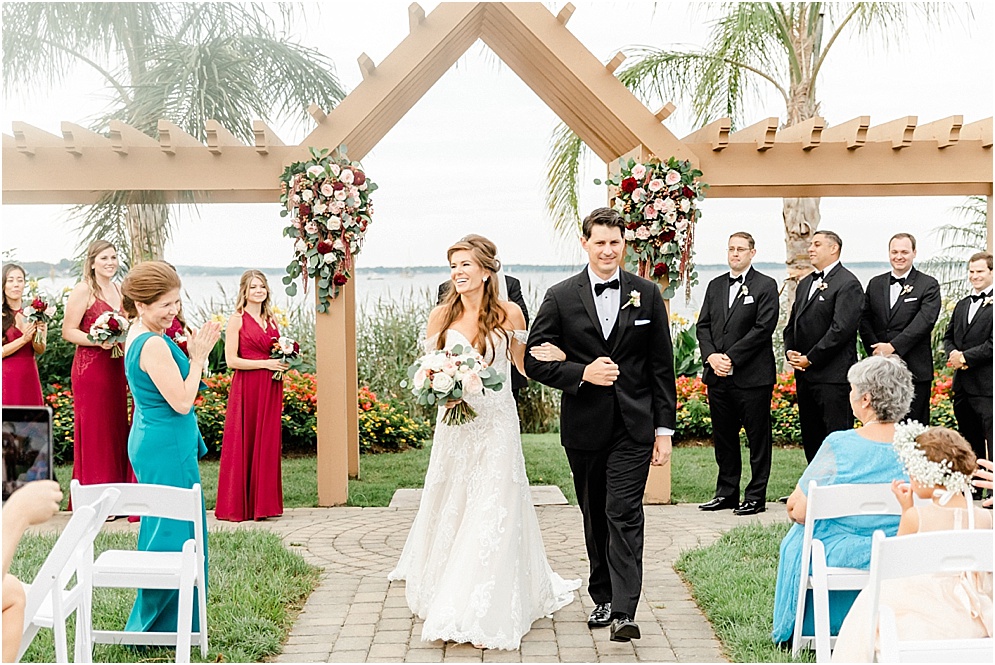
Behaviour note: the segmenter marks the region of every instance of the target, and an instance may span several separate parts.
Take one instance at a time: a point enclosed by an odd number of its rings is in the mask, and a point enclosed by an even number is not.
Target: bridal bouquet
[[[483,394],[485,389],[497,391],[502,388],[505,377],[487,364],[474,348],[457,344],[449,350],[435,350],[421,357],[407,369],[408,379],[400,383],[402,387],[409,388],[416,397],[418,404],[431,406],[437,403],[458,400],[455,405],[447,409],[443,417],[443,423],[452,426],[466,424],[478,416],[473,408],[462,399],[467,395]]]
[[[172,340],[183,353],[189,355],[188,346],[188,338],[184,332],[183,328],[177,328],[173,327],[166,331],[166,335]]]
[[[113,344],[111,354],[112,358],[123,357],[123,351],[121,346],[125,339],[129,324],[128,320],[118,312],[108,311],[100,315],[91,326],[87,336],[90,341],[99,344],[109,342]]]
[[[23,314],[28,321],[46,324],[50,322],[57,311],[54,301],[45,299],[36,295],[31,304],[23,309]],[[39,337],[40,333],[36,331],[34,341],[39,342],[44,341]]]
[[[300,346],[298,342],[289,336],[282,336],[272,339],[271,352],[270,357],[292,366],[299,364]],[[278,370],[273,373],[273,380],[282,380],[284,371]]]

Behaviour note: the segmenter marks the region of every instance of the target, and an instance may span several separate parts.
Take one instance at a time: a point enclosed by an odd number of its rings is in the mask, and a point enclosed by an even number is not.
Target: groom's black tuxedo
[[[676,416],[676,391],[668,312],[656,284],[620,270],[619,315],[607,340],[600,325],[587,267],[581,273],[549,288],[535,320],[527,343],[530,348],[550,341],[567,354],[564,362],[539,362],[526,353],[526,371],[531,378],[563,391],[561,406],[561,441],[566,450],[585,523],[585,537],[591,568],[588,592],[597,604],[612,602],[612,611],[634,617],[642,582],[643,513],[642,502],[657,427],[675,428]],[[612,386],[597,386],[583,381],[584,368],[599,357],[609,357],[619,368],[619,377]],[[627,305],[637,292],[638,304]]]
[[[954,371],[953,389],[954,393],[954,411],[960,433],[970,442],[977,456],[992,460],[993,412],[993,305],[989,302],[993,290],[989,286],[986,292],[990,297],[979,305],[973,319],[968,320],[972,301],[970,296],[959,301],[956,305],[944,337],[944,346],[947,356],[954,350],[963,352],[967,368]]]
[[[931,335],[941,309],[941,291],[937,280],[913,267],[907,275],[895,303],[891,305],[891,272],[873,277],[867,286],[859,329],[862,343],[869,355],[873,352],[872,344],[890,343],[913,375],[915,392],[907,417],[929,425],[929,402],[933,371]]]

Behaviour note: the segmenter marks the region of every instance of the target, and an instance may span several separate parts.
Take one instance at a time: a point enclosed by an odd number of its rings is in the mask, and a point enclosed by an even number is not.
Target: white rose
[[[454,379],[444,372],[438,372],[433,376],[432,385],[432,389],[437,392],[444,394],[449,393],[455,385]]]
[[[657,210],[666,215],[667,214],[674,212],[676,207],[672,199],[668,198],[661,199],[663,200],[658,199],[655,206]]]
[[[326,204],[322,202],[316,202],[313,207],[313,212],[317,214],[323,214],[326,212],[327,208]]]
[[[305,225],[305,231],[309,234],[315,234],[319,231],[316,223],[312,221],[308,221]]]
[[[333,215],[328,218],[326,224],[327,228],[332,231],[336,231],[340,229],[342,225],[342,220],[337,216]]]
[[[424,365],[425,369],[433,371],[440,371],[447,360],[446,355],[439,353],[434,353],[425,360]]]
[[[690,199],[682,198],[679,205],[680,210],[685,213],[689,211],[691,207],[691,203]]]
[[[343,169],[339,175],[340,181],[350,186],[354,181],[354,175],[351,169]]]
[[[307,173],[314,178],[316,178],[324,174],[324,168],[318,165],[314,165],[307,168]]]
[[[667,223],[671,224],[675,223],[677,219],[677,215],[676,211],[672,211],[666,215],[666,219]]]
[[[423,369],[418,369],[413,378],[413,388],[421,388],[424,384],[427,377],[427,372]]]
[[[341,171],[341,167],[337,164],[331,164],[330,166],[330,170],[333,175],[334,176],[338,177]]]
[[[341,239],[336,239],[333,244],[333,249],[338,252],[343,253],[345,252],[345,245]]]
[[[307,243],[299,237],[295,243],[294,248],[296,252],[301,254],[306,253],[307,249]]]
[[[306,202],[312,200],[314,195],[313,191],[309,189],[304,189],[301,194],[301,198]]]
[[[339,201],[343,201],[348,197],[348,192],[343,188],[335,191],[334,195],[334,199]]]
[[[326,182],[321,186],[320,190],[323,196],[330,197],[334,195],[334,188],[330,183]]]
[[[627,242],[634,240],[636,236],[634,231],[630,229],[626,229],[624,233],[624,237]]]

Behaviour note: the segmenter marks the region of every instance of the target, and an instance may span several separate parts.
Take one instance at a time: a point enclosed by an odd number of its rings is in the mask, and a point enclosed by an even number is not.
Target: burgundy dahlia
[[[624,192],[629,193],[633,192],[638,186],[638,183],[636,179],[631,177],[629,177],[622,180],[621,184],[621,188]]]
[[[333,283],[337,286],[342,286],[346,284],[348,280],[348,278],[345,274],[341,273],[336,273],[333,277]]]
[[[661,240],[664,242],[669,242],[675,239],[676,233],[674,229],[668,229],[663,231],[660,235]]]
[[[366,177],[363,172],[358,170],[353,170],[354,178],[353,185],[358,187],[365,183]]]
[[[328,240],[323,240],[318,242],[316,246],[316,251],[320,254],[324,255],[329,253],[333,251],[333,243]]]
[[[664,276],[668,274],[668,267],[666,263],[656,263],[653,269],[653,276],[658,278]]]

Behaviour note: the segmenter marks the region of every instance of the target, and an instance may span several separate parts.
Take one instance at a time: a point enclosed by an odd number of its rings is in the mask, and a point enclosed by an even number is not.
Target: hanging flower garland
[[[287,267],[287,274],[283,279],[288,296],[297,294],[296,278],[301,275],[306,293],[309,277],[315,280],[318,292],[317,311],[328,311],[329,299],[337,297],[340,289],[351,278],[354,258],[361,250],[366,232],[372,221],[373,209],[370,197],[378,186],[367,178],[359,163],[348,161],[344,144],[334,155],[327,149],[308,148],[313,159],[288,165],[281,176],[281,216],[291,218],[283,234],[294,239],[294,259]]]
[[[685,284],[685,297],[690,300],[692,286],[698,284],[693,255],[693,245],[695,224],[702,214],[696,203],[703,199],[707,184],[698,181],[703,172],[691,166],[690,161],[680,161],[672,157],[662,163],[653,157],[648,163],[638,163],[633,159],[619,160],[619,173],[606,179],[613,209],[622,215],[626,224],[625,239],[627,243],[626,268],[646,278],[669,278],[669,284],[663,294],[664,298],[672,298],[681,284]],[[602,184],[601,179],[595,179],[595,184]]]

